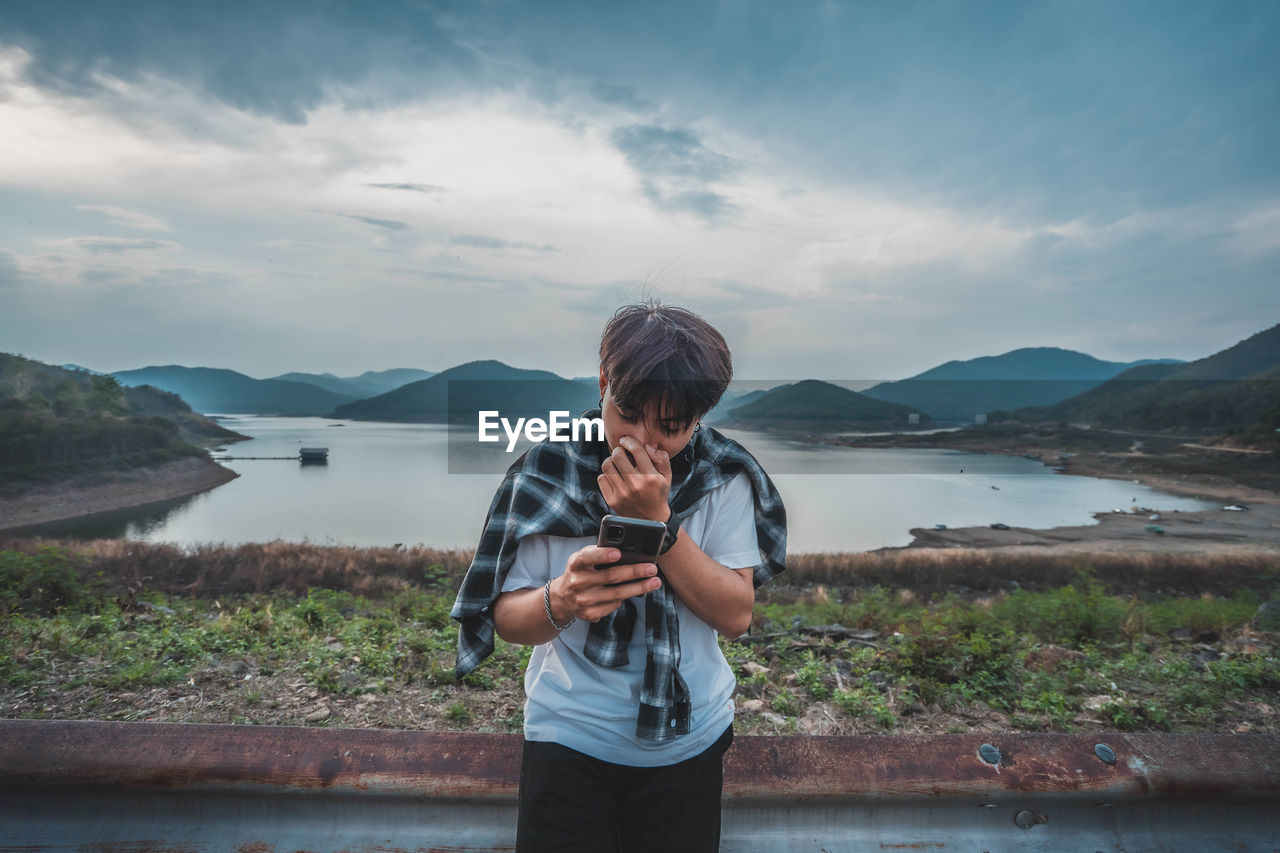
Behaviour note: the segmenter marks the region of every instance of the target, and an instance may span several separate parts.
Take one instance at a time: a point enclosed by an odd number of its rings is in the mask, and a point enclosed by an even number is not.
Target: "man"
[[[717,634],[736,638],[749,626],[756,587],[785,569],[785,510],[766,473],[744,448],[699,421],[718,402],[732,376],[731,356],[723,337],[703,319],[684,309],[648,304],[621,308],[605,327],[600,350],[600,408],[606,440],[537,444],[511,467],[493,501],[479,545],[451,615],[461,623],[457,671],[461,678],[492,651],[494,631],[509,642],[534,646],[526,673],[525,742],[521,772],[517,851],[711,851],[719,847],[722,756],[732,741],[734,677],[718,646]],[[600,521],[607,513],[661,522],[667,526],[666,545],[656,562],[599,568],[620,559],[619,550],[595,545]]]

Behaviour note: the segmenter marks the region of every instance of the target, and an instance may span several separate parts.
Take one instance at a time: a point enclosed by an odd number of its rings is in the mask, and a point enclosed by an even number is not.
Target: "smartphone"
[[[613,563],[598,565],[597,570],[619,565],[655,562],[668,534],[665,526],[662,522],[619,516],[609,515],[603,518],[600,525],[597,543],[600,547],[616,548],[621,551],[621,559]]]

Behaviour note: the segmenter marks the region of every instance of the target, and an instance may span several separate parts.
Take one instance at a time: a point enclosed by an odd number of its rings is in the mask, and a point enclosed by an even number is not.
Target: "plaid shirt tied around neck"
[[[514,562],[520,538],[535,534],[577,538],[596,535],[601,519],[610,512],[596,481],[608,449],[605,442],[545,442],[535,445],[511,466],[492,502],[475,556],[464,578],[450,616],[460,623],[456,673],[462,679],[493,652],[495,635],[492,607]],[[709,426],[696,431],[688,446],[672,461],[673,479],[669,500],[673,515],[683,522],[707,495],[745,471],[754,492],[754,515],[760,558],[752,579],[757,588],[785,569],[786,517],[781,498],[759,463],[740,445]],[[660,588],[645,595],[646,660],[636,730],[639,739],[662,741],[689,733],[691,701],[688,686],[679,673],[680,643],[675,598],[664,578]],[[590,625],[583,655],[600,666],[625,667],[637,615],[635,599],[627,599],[617,611]],[[599,417],[599,410],[585,412],[584,417]]]

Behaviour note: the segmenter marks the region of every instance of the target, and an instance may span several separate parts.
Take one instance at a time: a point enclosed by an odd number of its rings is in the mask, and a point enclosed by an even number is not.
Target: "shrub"
[[[80,573],[86,561],[80,555],[47,545],[32,555],[24,555],[15,551],[0,551],[0,613],[7,615],[17,612],[48,616],[64,610],[76,611],[96,604],[94,590],[85,588],[81,580]]]

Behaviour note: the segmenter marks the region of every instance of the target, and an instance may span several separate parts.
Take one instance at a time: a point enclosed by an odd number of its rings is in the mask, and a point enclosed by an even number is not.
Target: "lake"
[[[127,510],[78,521],[59,522],[32,529],[48,536],[125,538],[182,544],[284,541],[355,545],[423,544],[441,548],[474,548],[501,471],[514,458],[496,449],[489,473],[457,473],[477,466],[455,464],[451,473],[448,433],[444,426],[234,415],[224,415],[220,422],[254,440],[231,444],[214,456],[294,457],[290,460],[244,460],[223,462],[242,476],[209,492],[143,510]],[[1061,475],[1031,459],[946,450],[849,448],[809,444],[768,434],[724,430],[751,451],[770,474],[789,509],[789,551],[857,551],[908,544],[912,527],[987,525],[994,522],[1034,528],[1090,524],[1094,512],[1140,505],[1162,511],[1211,509],[1212,504],[1159,492],[1131,482]],[[302,446],[329,447],[326,465],[303,465],[295,460]]]

